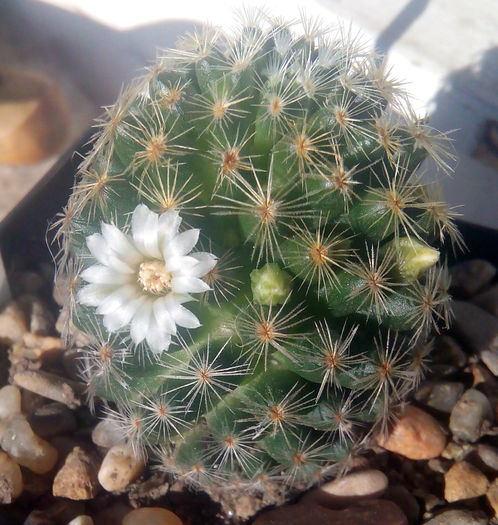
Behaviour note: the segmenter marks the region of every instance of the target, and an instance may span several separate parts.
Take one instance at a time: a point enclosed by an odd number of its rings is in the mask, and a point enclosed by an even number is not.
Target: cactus
[[[431,332],[450,322],[448,278],[438,250],[448,238],[457,249],[464,243],[454,223],[456,213],[433,195],[433,187],[421,180],[419,166],[427,156],[444,172],[450,172],[453,158],[448,137],[414,115],[401,84],[393,79],[383,60],[367,52],[357,38],[340,29],[335,35],[314,19],[303,18],[299,27],[257,13],[245,16],[241,27],[229,38],[209,26],[188,35],[168,51],[107,110],[90,153],[82,163],[70,200],[54,225],[60,246],[60,270],[70,273],[67,306],[71,323],[88,336],[89,344],[82,351],[82,368],[90,401],[105,399],[106,411],[136,450],[149,455],[158,467],[201,489],[218,484],[261,490],[270,485],[305,487],[341,465],[374,429],[384,429],[405,396],[423,376]]]

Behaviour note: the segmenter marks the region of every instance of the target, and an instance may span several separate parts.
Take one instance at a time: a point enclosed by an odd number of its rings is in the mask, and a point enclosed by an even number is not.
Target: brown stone
[[[122,525],[184,525],[177,515],[167,509],[156,507],[143,507],[132,511],[127,514],[122,521]]]
[[[332,510],[315,504],[299,504],[280,507],[262,514],[254,521],[253,525],[378,525],[407,525],[407,518],[398,506],[391,501],[376,499],[372,499],[358,502],[343,510]]]
[[[379,445],[384,448],[390,451],[414,460],[429,459],[439,456],[444,449],[446,442],[446,438],[440,425],[433,417],[420,409],[411,405],[409,405],[393,425],[387,437],[380,435],[377,439]]]
[[[486,476],[478,469],[466,461],[461,461],[452,466],[445,475],[445,482],[444,497],[450,503],[456,501],[478,497],[485,494],[489,486],[489,482]]]
[[[498,516],[498,478],[495,478],[486,492],[486,496],[487,500],[495,515]]]
[[[74,500],[86,500],[95,497],[98,491],[98,484],[97,475],[99,466],[97,458],[81,449],[80,447],[75,447],[67,457],[64,464],[55,477],[53,484],[52,491],[54,496],[67,498]]]

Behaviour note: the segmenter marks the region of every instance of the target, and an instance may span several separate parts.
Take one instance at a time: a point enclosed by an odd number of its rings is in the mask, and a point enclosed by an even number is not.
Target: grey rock
[[[452,337],[446,334],[436,337],[434,345],[434,350],[431,354],[431,362],[435,364],[450,364],[462,369],[467,363],[468,357],[458,342]]]
[[[454,321],[452,327],[453,332],[464,342],[471,351],[478,353],[484,350],[496,348],[498,343],[498,319],[492,315],[471,303],[460,301],[453,301],[452,305],[454,316]]]
[[[492,446],[484,444],[479,444],[476,449],[476,453],[478,457],[484,466],[494,471],[494,472],[498,472],[498,449]]]
[[[56,402],[51,402],[40,407],[28,416],[28,420],[34,432],[40,437],[47,438],[60,434],[72,432],[76,429],[76,420],[72,411],[64,404]]]
[[[458,439],[468,442],[474,442],[478,440],[480,436],[490,428],[493,418],[493,411],[490,403],[486,396],[481,392],[475,389],[468,389],[460,398],[452,410],[450,418],[449,427],[454,436]]]
[[[50,308],[42,300],[35,296],[31,295],[23,295],[17,300],[26,313],[27,317],[29,320],[29,331],[34,334],[44,336],[49,335],[52,331],[55,320]]]
[[[446,381],[442,381],[434,384],[428,397],[426,403],[429,406],[445,413],[450,413],[460,397],[463,393],[465,388],[463,383]]]
[[[478,306],[489,313],[498,318],[498,284],[495,284],[472,299],[472,303]]]
[[[492,349],[490,350],[485,350],[481,351],[480,356],[482,361],[493,374],[494,376],[498,376],[498,349]]]
[[[487,525],[488,521],[486,514],[479,510],[461,510],[456,509],[444,511],[428,521],[424,522],[425,525]]]
[[[451,289],[453,293],[460,294],[465,297],[471,297],[481,290],[485,286],[490,283],[493,278],[496,274],[496,269],[493,264],[485,260],[479,259],[472,259],[457,264],[450,268],[451,282]]]

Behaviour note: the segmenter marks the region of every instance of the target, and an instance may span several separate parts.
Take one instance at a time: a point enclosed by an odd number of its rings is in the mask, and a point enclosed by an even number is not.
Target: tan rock
[[[74,500],[86,500],[95,497],[98,491],[98,481],[97,476],[99,463],[96,457],[86,452],[79,447],[75,447],[67,457],[64,464],[55,476],[52,489],[53,495],[57,497],[62,497]]]
[[[430,415],[416,407],[409,405],[394,424],[387,437],[383,436],[378,436],[377,441],[380,446],[390,451],[414,460],[429,459],[439,456],[445,447],[446,439],[444,432],[438,422]]]
[[[3,308],[0,313],[0,343],[10,346],[10,345],[21,340],[24,334],[28,332],[28,322],[24,313],[20,306],[14,301],[12,301]]]
[[[487,492],[486,493],[486,497],[489,504],[493,510],[496,517],[497,515],[498,517],[498,478],[495,478],[494,480],[489,487]]]
[[[71,408],[75,408],[81,405],[81,400],[77,391],[83,388],[81,384],[75,382],[51,373],[40,371],[28,370],[14,374],[14,382],[21,387],[36,393],[42,396],[65,404]]]
[[[49,443],[35,435],[25,417],[21,414],[16,414],[3,421],[6,422],[2,434],[0,445],[4,451],[8,453],[16,462],[38,474],[43,474],[49,472],[56,464],[58,457],[58,451]]]
[[[104,489],[110,492],[123,490],[140,475],[144,467],[144,460],[133,452],[131,447],[125,443],[121,443],[110,448],[105,456],[98,473],[98,480]]]
[[[122,521],[122,525],[183,525],[183,523],[177,515],[167,509],[156,507],[143,507],[132,511],[127,514]]]
[[[0,450],[0,504],[8,504],[15,500],[23,492],[23,478],[19,465],[4,452]]]
[[[445,481],[444,496],[447,502],[451,502],[478,497],[485,494],[489,486],[489,482],[486,476],[478,469],[466,461],[461,461],[453,465],[446,473],[444,477]]]
[[[2,82],[0,89],[0,162],[10,164],[23,164],[37,162],[55,153],[66,139],[68,124],[68,111],[66,103],[56,83],[46,77],[24,71],[6,70],[2,72]]]
[[[0,389],[0,419],[4,419],[14,414],[17,414],[21,412],[21,395],[20,391],[16,386],[10,385],[6,385]]]

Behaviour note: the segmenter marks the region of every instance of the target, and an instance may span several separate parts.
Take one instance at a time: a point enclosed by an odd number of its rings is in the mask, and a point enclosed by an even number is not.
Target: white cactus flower
[[[200,326],[198,318],[181,304],[194,299],[190,294],[209,290],[209,286],[201,278],[215,266],[217,260],[214,255],[204,252],[190,253],[198,241],[199,229],[191,229],[178,233],[181,220],[178,211],[171,209],[160,215],[151,211],[145,204],[140,204],[134,210],[131,223],[131,235],[125,234],[112,224],[102,223],[101,232],[86,237],[87,248],[98,262],[83,271],[80,276],[88,283],[81,288],[78,294],[78,301],[84,305],[95,307],[98,314],[103,315],[103,324],[109,332],[116,332],[128,326],[133,343],[138,344],[145,340],[153,351],[158,353],[168,349],[172,335],[176,334],[178,326],[191,329]]]

